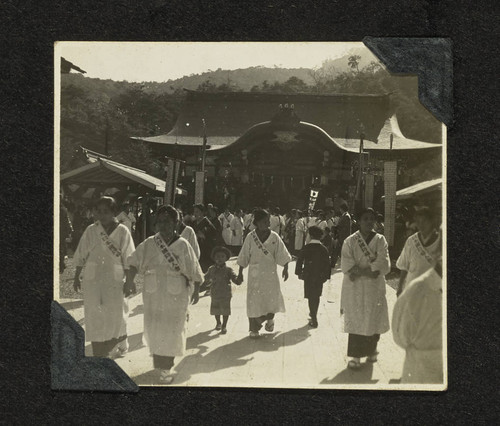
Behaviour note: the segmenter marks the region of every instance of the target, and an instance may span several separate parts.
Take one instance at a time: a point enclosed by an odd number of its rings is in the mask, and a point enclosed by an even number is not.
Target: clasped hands
[[[350,278],[352,282],[361,277],[366,277],[374,279],[378,277],[380,275],[380,271],[372,271],[370,267],[362,268],[358,266],[354,266],[349,272],[349,278]]]

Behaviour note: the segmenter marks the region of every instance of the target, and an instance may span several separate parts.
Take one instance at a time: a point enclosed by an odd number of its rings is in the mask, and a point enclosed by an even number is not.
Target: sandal
[[[250,331],[249,336],[251,339],[255,339],[259,338],[260,335],[259,332]]]
[[[355,370],[357,370],[361,368],[361,364],[359,360],[350,360],[348,363],[348,368]]]
[[[226,328],[222,328],[220,333],[222,334],[226,334],[227,333],[227,329]]]
[[[161,370],[160,375],[160,383],[170,385],[168,384],[172,384],[173,381],[175,376],[176,375],[172,374],[170,370]]]
[[[268,332],[273,332],[275,323],[273,319],[269,320],[268,319],[265,326],[265,330]]]
[[[368,357],[367,358],[367,362],[373,363],[377,362],[378,358],[379,357],[377,357],[379,353],[377,351],[376,353]]]
[[[215,328],[215,330],[220,331],[222,328],[221,324],[217,324]]]
[[[319,327],[318,326],[318,322],[312,319],[310,319],[308,323],[310,327],[315,328]]]

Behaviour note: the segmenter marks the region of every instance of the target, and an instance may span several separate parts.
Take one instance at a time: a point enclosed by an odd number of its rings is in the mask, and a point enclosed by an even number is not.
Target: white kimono
[[[192,227],[188,226],[185,226],[185,227],[181,233],[180,236],[187,240],[189,242],[195,253],[196,258],[199,259],[200,257],[200,250],[196,234]]]
[[[406,240],[404,247],[396,263],[397,268],[408,272],[403,288],[414,279],[419,277],[430,268],[434,266],[436,258],[441,254],[441,242],[439,237],[429,247],[424,247],[419,240],[419,234],[415,233]]]
[[[222,227],[222,236],[224,241],[226,245],[231,245],[232,233],[230,228],[230,224],[234,216],[233,214],[226,215],[225,213],[222,213],[218,218],[221,223]]]
[[[270,218],[270,229],[275,232],[279,235],[282,236],[285,225],[285,222],[283,217],[279,215],[271,215]]]
[[[442,350],[443,346],[442,325],[442,280],[432,267],[421,276],[409,283],[406,289],[397,300],[393,310],[392,327],[394,341],[406,351],[402,377],[402,383],[415,383],[424,384],[443,383],[443,355]]]
[[[121,211],[116,217],[116,218],[120,223],[124,225],[128,228],[131,233],[132,231],[132,223],[133,223],[129,215],[123,211]]]
[[[366,336],[385,333],[389,330],[388,308],[386,298],[386,286],[385,275],[390,272],[390,260],[388,252],[388,245],[383,235],[376,234],[368,245],[364,245],[372,260],[366,256],[357,239],[362,237],[359,231],[345,239],[342,249],[341,260],[341,267],[344,274],[341,296],[341,308],[344,318],[344,332]],[[380,273],[377,278],[361,277],[352,282],[349,276],[349,270],[356,265],[362,268],[370,267],[372,271],[379,271]]]
[[[84,267],[82,285],[84,305],[85,331],[86,341],[103,342],[126,335],[126,322],[128,315],[128,305],[123,293],[124,277],[125,279],[124,266],[127,258],[134,250],[134,243],[130,233],[125,225],[119,224],[108,238],[117,251],[115,255],[103,240],[102,233],[106,234],[101,224],[97,222],[88,226],[81,238],[73,257],[75,267]]]
[[[280,287],[280,281],[277,270],[277,265],[283,266],[292,260],[292,259],[285,245],[281,239],[273,230],[265,242],[261,243],[254,230],[247,235],[244,242],[237,261],[238,265],[244,268],[249,265],[247,291],[247,314],[249,318],[254,318],[271,313],[285,312],[285,308],[283,296]]]
[[[180,356],[184,354],[186,343],[186,329],[189,303],[194,289],[193,282],[203,282],[204,276],[193,249],[187,240],[180,237],[167,248],[174,259],[173,263],[168,261],[156,242],[155,237],[162,238],[157,234],[148,238],[139,245],[136,250],[127,260],[127,264],[136,268],[144,277],[143,301],[144,305],[144,336],[151,354],[166,356]],[[175,268],[176,264],[179,268],[178,272]],[[165,246],[165,242],[161,240]]]
[[[307,232],[308,226],[307,228],[307,223],[309,219],[310,218],[299,218],[296,223],[295,244],[295,250],[301,250],[304,245],[305,239],[306,241]]]
[[[242,246],[243,242],[243,219],[237,216],[234,216],[230,224],[230,228],[232,233],[231,241],[231,245],[234,246]]]

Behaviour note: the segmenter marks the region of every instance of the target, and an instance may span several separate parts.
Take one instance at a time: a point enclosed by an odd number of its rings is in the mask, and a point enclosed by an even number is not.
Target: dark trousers
[[[317,314],[319,306],[320,300],[320,298],[318,297],[316,298],[308,298],[308,302],[310,314],[312,320],[317,321]]]
[[[358,358],[372,356],[376,354],[377,350],[377,344],[380,338],[380,334],[376,334],[371,336],[366,336],[354,334],[349,334],[348,343],[348,356]]]
[[[254,318],[249,318],[249,330],[252,332],[257,332],[262,328],[262,324],[267,320],[270,320],[274,318],[275,314],[273,313],[269,313],[269,314]]]
[[[170,356],[164,356],[153,354],[153,364],[154,368],[158,369],[169,370],[173,367],[174,363],[174,357]]]
[[[127,335],[116,338],[110,340],[102,342],[91,342],[92,348],[92,352],[94,357],[107,357],[116,345],[121,342],[127,339]]]
[[[335,248],[331,257],[331,266],[334,267],[341,256],[342,247],[344,242],[344,240],[338,240]]]

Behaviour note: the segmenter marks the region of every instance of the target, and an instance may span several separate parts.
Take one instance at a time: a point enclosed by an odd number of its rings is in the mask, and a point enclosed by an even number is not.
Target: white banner
[[[173,204],[174,193],[175,187],[174,180],[175,170],[175,163],[173,159],[167,159],[167,173],[165,185],[164,201],[164,205],[169,205]]]

